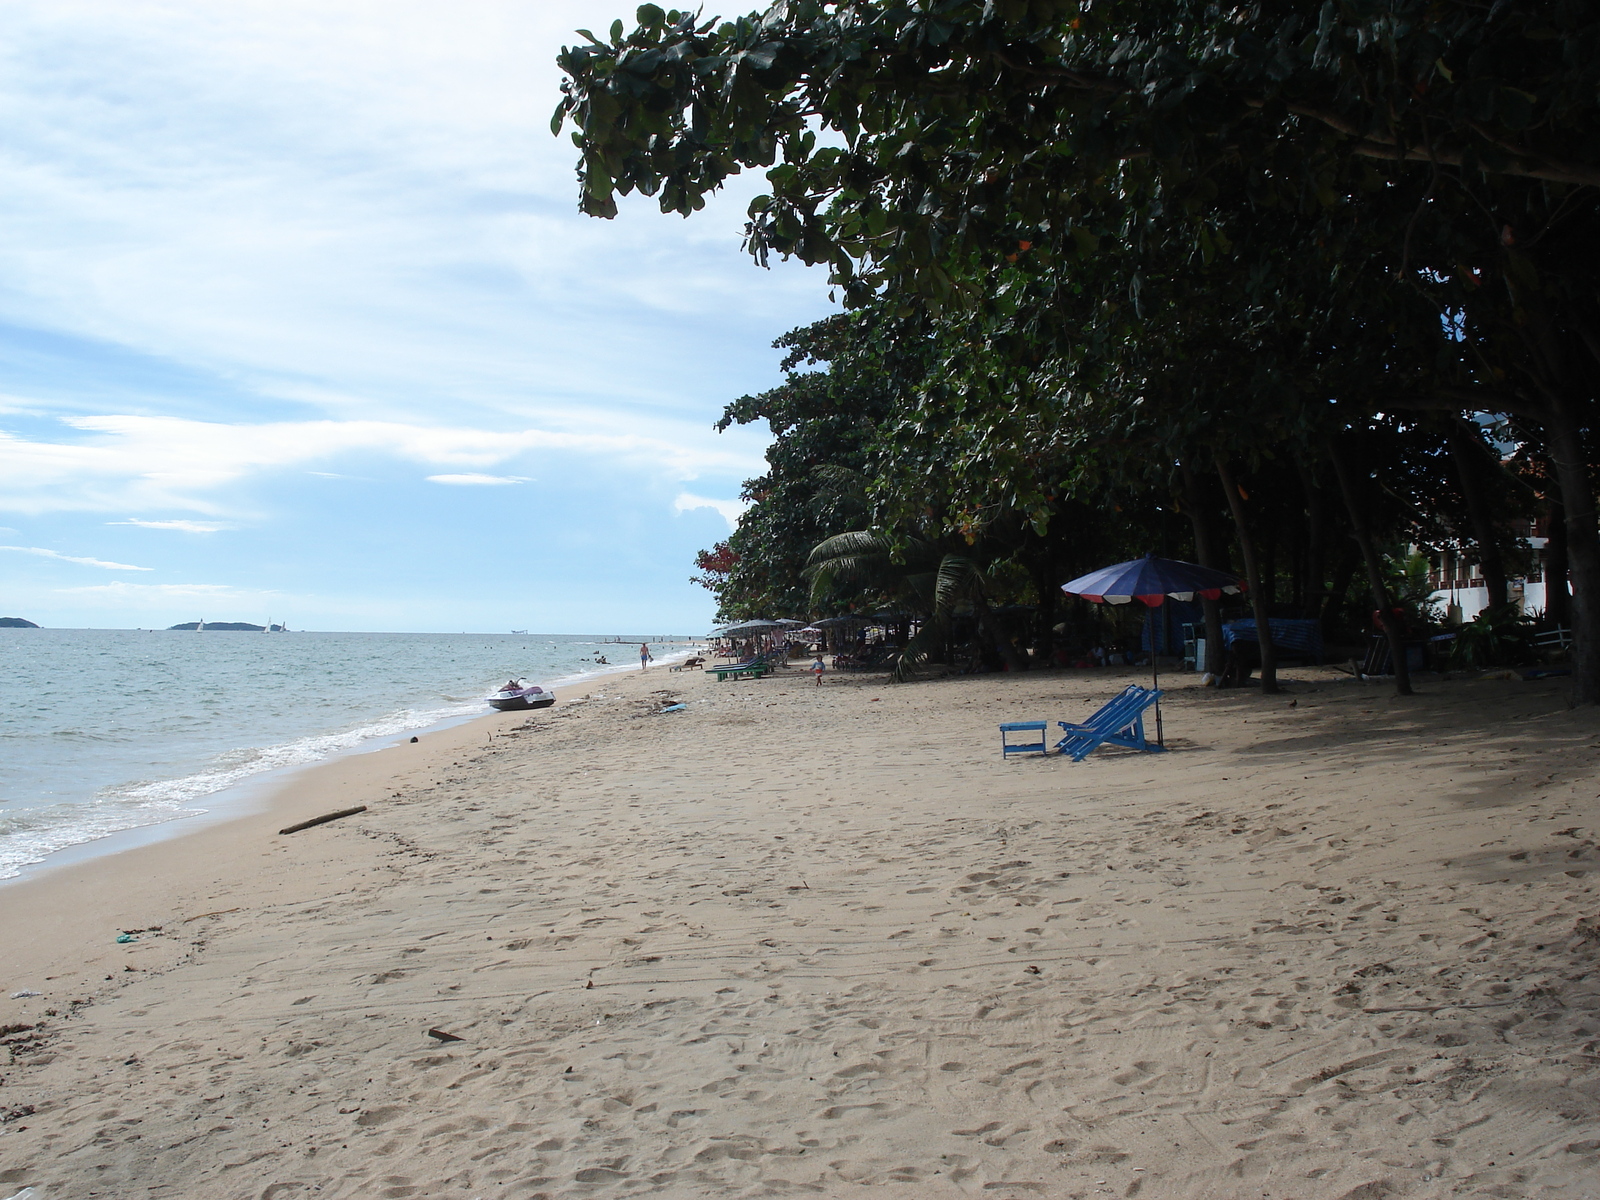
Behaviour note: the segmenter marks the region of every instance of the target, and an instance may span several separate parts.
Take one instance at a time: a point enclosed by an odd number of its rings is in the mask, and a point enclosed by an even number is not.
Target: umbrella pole
[[[1156,726],[1156,739],[1159,746],[1164,746],[1164,736],[1160,702],[1158,697],[1154,706]],[[1159,667],[1157,655],[1152,645],[1152,684],[1153,690],[1159,690]]]

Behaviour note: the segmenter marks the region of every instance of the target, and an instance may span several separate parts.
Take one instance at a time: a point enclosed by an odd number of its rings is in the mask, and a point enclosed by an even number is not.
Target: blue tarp
[[[1269,618],[1269,626],[1273,647],[1294,657],[1307,657],[1320,664],[1323,656],[1323,645],[1320,624],[1317,620]],[[1255,620],[1243,620],[1226,623],[1223,627],[1223,641],[1230,646],[1236,642],[1257,642],[1258,634]]]

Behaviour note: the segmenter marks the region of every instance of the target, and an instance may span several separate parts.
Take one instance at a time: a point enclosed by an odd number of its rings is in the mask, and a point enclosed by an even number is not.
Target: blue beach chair
[[[1068,755],[1075,761],[1080,761],[1102,745],[1113,745],[1145,752],[1163,752],[1165,747],[1149,741],[1144,732],[1143,713],[1158,702],[1162,694],[1159,690],[1130,685],[1125,690],[1082,723],[1056,722],[1066,733],[1056,745],[1058,753]]]

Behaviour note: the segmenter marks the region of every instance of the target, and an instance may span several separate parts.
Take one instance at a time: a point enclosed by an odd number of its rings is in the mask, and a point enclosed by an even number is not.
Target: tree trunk
[[[1450,452],[1461,484],[1474,539],[1478,549],[1478,564],[1487,589],[1489,604],[1494,607],[1505,606],[1509,601],[1508,581],[1498,535],[1490,516],[1482,488],[1483,446],[1458,421],[1453,423],[1448,436]]]
[[[1578,705],[1600,704],[1600,532],[1597,528],[1595,500],[1589,481],[1582,432],[1563,399],[1553,398],[1547,409],[1546,429],[1549,456],[1559,483],[1565,515],[1566,547],[1572,584],[1573,676],[1572,704]]]
[[[1572,629],[1571,596],[1567,586],[1569,566],[1565,509],[1558,499],[1551,498],[1548,502],[1547,529],[1547,542],[1542,573],[1545,587],[1545,618],[1560,628]]]
[[[1261,535],[1258,545],[1258,555],[1262,576],[1263,600],[1269,610],[1278,603],[1277,591],[1279,514],[1274,505],[1263,505],[1257,509],[1261,518],[1256,531]]]
[[[1305,582],[1300,599],[1303,615],[1322,617],[1326,615],[1325,586],[1326,564],[1325,560],[1326,510],[1322,494],[1303,458],[1297,455],[1296,464],[1305,497],[1308,533],[1304,561]],[[1313,588],[1317,601],[1312,601]]]
[[[1218,475],[1228,499],[1245,568],[1246,578],[1256,622],[1261,668],[1261,691],[1265,694],[1275,694],[1281,691],[1277,682],[1275,649],[1272,643],[1268,610],[1262,589],[1254,542],[1248,527],[1238,486],[1223,456],[1218,454],[1215,459]]]
[[[1349,544],[1341,547],[1340,555],[1319,615],[1322,621],[1326,622],[1338,615],[1336,607],[1344,602],[1357,568],[1361,562],[1361,553],[1353,538]]]
[[[1187,463],[1181,463],[1180,468],[1184,484],[1186,512],[1193,526],[1197,560],[1200,565],[1220,570],[1228,570],[1228,564],[1218,559],[1215,540],[1208,512],[1202,504],[1192,470]],[[1220,601],[1201,597],[1205,630],[1207,672],[1220,677],[1222,647],[1222,627]]]
[[[1002,627],[995,620],[986,603],[980,599],[975,602],[974,608],[980,637],[987,640],[1000,660],[1009,672],[1021,672],[1027,670],[1028,664],[1019,654]]]
[[[1303,617],[1309,606],[1307,595],[1307,552],[1306,547],[1310,534],[1309,520],[1301,521],[1302,511],[1296,511],[1289,516],[1291,524],[1301,524],[1301,529],[1293,532],[1304,533],[1301,537],[1291,536],[1288,552],[1289,588],[1289,601],[1297,614]]]
[[[1035,560],[1030,566],[1030,575],[1038,597],[1036,635],[1033,649],[1036,663],[1047,666],[1053,665],[1055,639],[1054,628],[1059,590],[1053,582],[1053,575],[1046,562]]]
[[[1364,512],[1357,500],[1352,480],[1336,441],[1329,441],[1328,450],[1344,502],[1352,524],[1352,532],[1366,565],[1373,601],[1376,606],[1381,626],[1387,638],[1393,663],[1397,695],[1413,695],[1403,634],[1394,615],[1382,573],[1382,565],[1366,523]]]
[[[1570,702],[1574,705],[1600,705],[1600,529],[1597,525],[1595,494],[1589,479],[1588,457],[1582,425],[1576,410],[1581,387],[1568,369],[1562,333],[1546,313],[1538,289],[1520,289],[1512,282],[1515,276],[1507,272],[1507,285],[1526,315],[1516,328],[1543,368],[1534,374],[1546,401],[1540,416],[1546,435],[1546,451],[1558,483],[1566,518],[1567,552],[1572,590],[1573,680]]]

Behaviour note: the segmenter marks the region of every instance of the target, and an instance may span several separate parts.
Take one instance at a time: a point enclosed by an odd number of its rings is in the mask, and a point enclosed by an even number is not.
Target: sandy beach
[[[1111,671],[950,678],[905,686],[842,675],[815,689],[799,666],[772,679],[727,682],[663,669],[596,682],[549,712],[499,715],[297,774],[262,813],[0,888],[0,1196],[201,1198],[746,1196],[1223,1197],[1306,1200],[1466,1196],[1571,1198],[1600,1196],[1600,798],[1600,723],[1565,707],[1562,680],[1429,680],[1407,701],[1325,669],[1292,669],[1289,696],[1207,691],[1177,679],[1165,711],[1170,754],[1001,759],[996,721],[1082,717],[1125,682]],[[366,813],[284,837],[280,826],[359,803]]]

